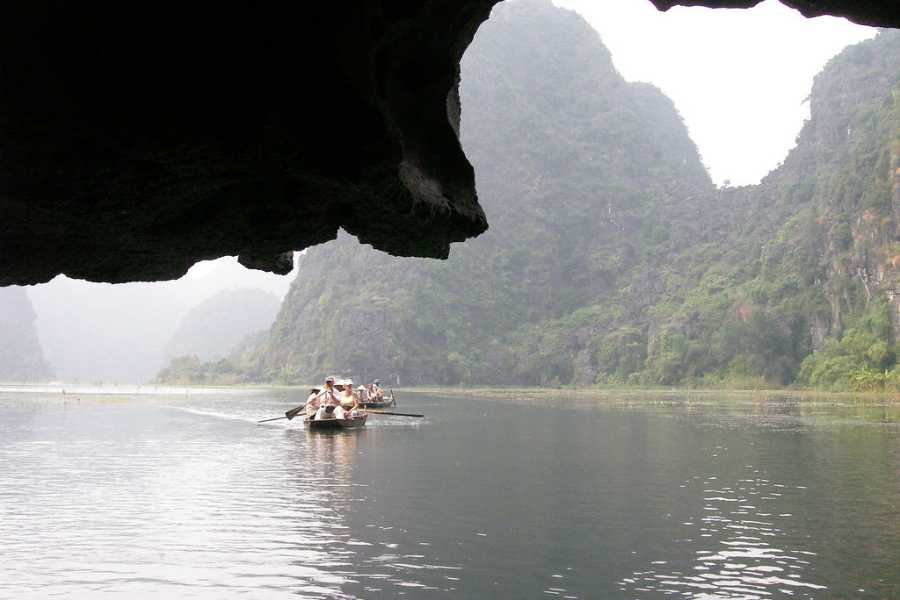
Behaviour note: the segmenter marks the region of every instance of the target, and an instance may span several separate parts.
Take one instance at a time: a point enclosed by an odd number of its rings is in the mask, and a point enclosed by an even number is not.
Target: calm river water
[[[308,433],[295,423],[255,424],[294,405],[297,392],[283,390],[182,392],[169,395],[96,395],[77,391],[66,394],[0,388],[0,597],[5,598],[423,598],[900,598],[900,416],[897,407],[742,398],[630,396],[613,401],[494,399],[405,394],[397,410],[428,414],[426,420],[371,416],[367,429],[345,433]]]

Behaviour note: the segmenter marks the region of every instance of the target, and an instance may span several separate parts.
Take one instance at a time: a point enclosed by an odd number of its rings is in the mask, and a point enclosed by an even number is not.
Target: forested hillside
[[[463,145],[476,170],[478,192],[492,228],[480,238],[455,246],[448,261],[393,258],[362,246],[349,236],[309,251],[300,261],[298,279],[288,296],[261,358],[262,374],[301,380],[318,377],[321,372],[346,369],[358,374],[399,374],[402,382],[504,382],[521,380],[529,371],[519,367],[513,353],[523,326],[562,317],[615,293],[633,268],[673,251],[702,231],[685,218],[686,228],[672,228],[667,220],[689,207],[696,213],[712,200],[713,187],[672,103],[652,86],[626,83],[614,68],[609,54],[594,30],[574,13],[554,8],[548,1],[501,5],[479,33],[464,59],[461,92]],[[548,381],[571,379],[572,360],[557,356],[559,365],[545,365],[540,375]],[[645,238],[655,240],[653,249],[641,242]]]
[[[553,385],[602,383],[767,385],[802,384],[851,387],[892,387],[897,307],[894,292],[900,258],[896,227],[900,197],[895,179],[900,157],[900,33],[888,32],[844,51],[817,78],[810,98],[812,114],[788,159],[759,185],[715,190],[673,105],[656,87],[622,80],[596,32],[576,14],[537,0],[500,4],[478,34],[463,62],[461,138],[476,171],[478,191],[492,228],[480,238],[455,246],[448,261],[392,258],[361,245],[348,235],[309,251],[300,259],[297,278],[266,340],[239,359],[237,367],[248,379],[289,382],[312,381],[334,371],[362,378],[390,377],[403,383]]]
[[[228,355],[241,340],[251,334],[270,327],[279,309],[279,299],[275,294],[257,289],[246,288],[221,291],[194,307],[185,315],[166,347],[166,354],[169,358],[189,355],[193,355],[204,361],[217,360]]]
[[[233,366],[233,359],[247,350],[247,346],[254,348],[263,340],[279,309],[279,299],[275,294],[258,289],[242,288],[221,291],[192,308],[185,316],[164,349],[169,363],[157,376],[158,381],[168,383],[180,383],[235,382],[243,379]]]
[[[767,384],[797,383],[814,386],[862,389],[897,388],[900,378],[894,370],[898,303],[895,294],[900,264],[900,248],[897,244],[898,190],[896,177],[900,136],[900,95],[900,33],[886,30],[873,40],[850,47],[833,59],[816,79],[810,96],[811,116],[798,137],[797,146],[780,166],[759,185],[720,191],[723,201],[733,205],[737,228],[730,242],[722,244],[697,264],[705,266],[701,280],[655,308],[648,335],[647,359],[640,377],[648,382],[681,383],[699,379],[739,382],[748,376]],[[687,257],[701,256],[692,248]]]
[[[26,292],[18,287],[0,288],[0,381],[36,381],[49,379],[51,372],[44,358],[34,325],[36,316]]]

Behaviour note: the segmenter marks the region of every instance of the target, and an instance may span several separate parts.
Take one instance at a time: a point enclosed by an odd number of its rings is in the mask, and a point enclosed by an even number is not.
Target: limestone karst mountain
[[[900,196],[896,171],[900,164],[900,33],[888,30],[839,54],[816,79],[810,98],[811,117],[784,163],[758,185],[715,190],[672,103],[652,85],[624,82],[596,33],[577,15],[537,0],[501,4],[477,35],[463,62],[461,135],[475,169],[479,194],[492,227],[485,235],[452,249],[450,260],[396,259],[363,246],[347,235],[307,252],[299,262],[297,278],[266,340],[240,360],[243,375],[256,380],[309,381],[335,371],[362,377],[392,377],[404,383],[557,385],[597,383],[779,385],[794,382],[862,388],[896,385],[897,282],[900,259],[897,225]]]
[[[51,371],[45,360],[35,327],[36,314],[25,291],[19,288],[10,287],[4,288],[0,287],[0,381],[37,381],[49,379]]]
[[[481,29],[464,60],[461,90],[463,147],[475,166],[479,194],[492,227],[487,233],[453,249],[448,262],[393,258],[360,245],[349,236],[311,250],[300,260],[298,278],[260,355],[259,373],[303,380],[332,369],[349,369],[361,376],[398,374],[402,382],[500,382],[521,380],[525,371],[513,359],[511,341],[532,326],[564,317],[619,293],[630,273],[662,258],[703,233],[700,223],[676,229],[667,222],[685,211],[698,212],[714,201],[713,187],[682,122],[670,100],[650,85],[625,83],[595,31],[575,13],[553,7],[549,2],[519,2],[500,6]],[[545,365],[542,381],[572,379],[557,366]],[[635,286],[634,295],[652,300],[654,282],[647,278]],[[645,238],[657,241],[649,255],[643,245]]]
[[[279,309],[280,301],[275,294],[257,289],[245,288],[239,289],[222,290],[191,309],[183,318],[179,326],[166,346],[165,353],[170,358],[189,355],[197,356],[202,361],[218,360],[227,356],[240,341],[248,335],[268,328],[272,323]]]

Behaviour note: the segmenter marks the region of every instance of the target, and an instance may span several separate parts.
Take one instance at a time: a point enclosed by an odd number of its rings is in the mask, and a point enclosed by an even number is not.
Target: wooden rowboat
[[[360,401],[360,406],[367,409],[380,409],[394,407],[396,406],[395,400],[393,395],[393,391],[391,390],[390,398],[382,401]]]
[[[304,419],[304,423],[309,430],[325,430],[352,429],[364,427],[367,419],[367,414],[362,414],[355,417],[351,417],[343,419],[332,418],[315,420],[308,417]]]

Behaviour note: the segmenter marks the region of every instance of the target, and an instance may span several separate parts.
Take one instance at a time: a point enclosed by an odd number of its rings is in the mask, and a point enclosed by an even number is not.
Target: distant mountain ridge
[[[275,294],[257,289],[246,288],[220,291],[191,309],[184,317],[166,347],[165,351],[168,358],[193,355],[203,361],[211,361],[225,358],[247,336],[269,328],[274,320],[280,306],[279,298]]]
[[[25,291],[14,287],[0,288],[0,381],[9,381],[22,382],[47,380],[51,377],[52,372],[44,357],[35,327],[36,314]]]
[[[478,191],[492,228],[479,238],[454,247],[448,262],[393,258],[364,247],[348,236],[309,250],[299,261],[296,279],[266,340],[242,355],[237,368],[245,379],[290,382],[314,381],[331,372],[396,379],[404,383],[523,385],[608,384],[753,386],[799,384],[858,389],[900,389],[897,355],[900,272],[900,32],[888,31],[842,52],[817,77],[810,97],[811,115],[786,161],[758,185],[715,190],[671,101],[651,85],[624,82],[597,35],[580,16],[540,0],[500,4],[479,32],[463,62],[461,139],[476,170]]]

